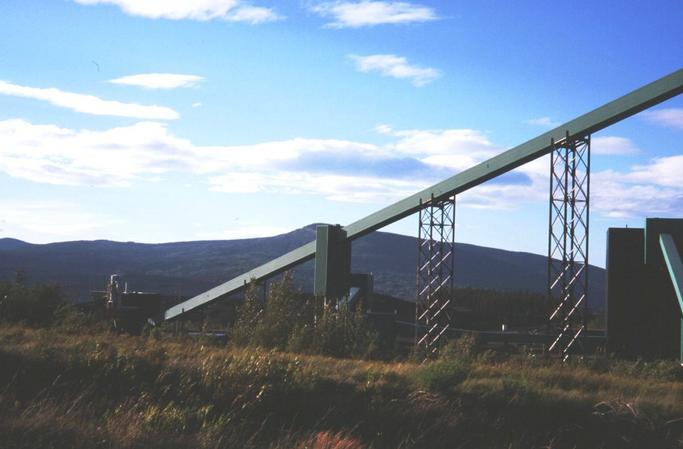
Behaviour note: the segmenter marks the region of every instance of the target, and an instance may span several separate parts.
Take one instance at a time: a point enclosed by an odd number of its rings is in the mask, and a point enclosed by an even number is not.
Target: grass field
[[[123,336],[99,332],[83,335],[56,330],[4,325],[0,329],[0,446],[6,448],[312,448],[320,449],[393,448],[638,448],[683,447],[683,373],[676,362],[638,363],[599,358],[563,366],[555,362],[522,356],[500,357],[489,353],[475,354],[468,342],[452,346],[440,359],[426,364],[339,359],[268,351],[255,348],[217,347],[197,341]]]

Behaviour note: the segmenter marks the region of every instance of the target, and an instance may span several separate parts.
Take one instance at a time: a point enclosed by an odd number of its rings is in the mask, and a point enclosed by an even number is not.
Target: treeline
[[[95,314],[82,311],[68,301],[59,285],[55,284],[43,284],[29,285],[23,272],[18,272],[12,280],[0,281],[0,323],[8,323],[23,324],[33,327],[40,327],[59,326],[75,330],[81,329],[98,321],[100,317]]]
[[[365,313],[365,306],[350,308],[344,303],[325,305],[321,299],[304,293],[295,286],[291,273],[287,273],[279,281],[270,283],[267,295],[255,284],[249,286],[241,303],[219,304],[198,313],[190,314],[184,321],[196,329],[225,329],[229,343],[241,346],[252,346],[312,354],[321,354],[340,357],[375,358],[389,358],[406,352],[406,348],[396,346],[412,338],[414,331],[410,326],[399,327],[392,321],[411,323],[414,319],[414,303],[378,295],[373,306],[386,315],[381,323],[376,319],[371,323]],[[104,303],[94,303],[87,309],[71,305],[57,284],[29,285],[21,272],[12,280],[0,282],[0,322],[25,324],[34,327],[59,326],[75,332],[110,329],[113,319],[105,319]],[[500,330],[503,323],[511,330],[531,329],[544,325],[553,306],[543,294],[530,292],[508,292],[470,288],[458,288],[451,292],[453,327],[474,330]],[[174,334],[174,327],[166,324],[155,328],[145,325],[144,333],[160,336]],[[144,325],[144,317],[139,327]]]

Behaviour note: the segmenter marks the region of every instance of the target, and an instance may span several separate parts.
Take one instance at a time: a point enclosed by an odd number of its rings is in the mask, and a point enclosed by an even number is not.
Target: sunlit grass
[[[222,347],[185,339],[136,337],[103,333],[79,334],[17,326],[0,326],[0,447],[111,448],[240,447],[353,449],[371,447],[515,447],[681,447],[683,408],[683,384],[680,366],[669,362],[649,363],[590,359],[563,366],[551,360],[517,357],[499,358],[477,353],[466,346],[445,351],[445,357],[430,363],[368,361],[286,353],[256,348]]]

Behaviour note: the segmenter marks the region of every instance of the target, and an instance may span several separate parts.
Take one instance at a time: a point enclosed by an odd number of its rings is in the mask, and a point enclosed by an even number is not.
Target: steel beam
[[[559,141],[567,137],[583,136],[589,135],[668,99],[683,93],[683,68],[669,75],[636,90],[526,142],[428,188],[351,224],[346,227],[349,238],[357,238],[413,214],[419,210],[421,202],[426,204],[433,196],[437,201],[460,193],[549,153],[552,149],[552,141]]]
[[[589,135],[657,104],[683,93],[683,68],[658,80],[644,86],[560,126],[428,188],[365,217],[345,227],[349,239],[353,240],[408,216],[418,211],[421,203],[425,203],[433,199],[442,200],[465,191],[531,161],[547,154],[552,150],[551,141],[558,141],[566,137],[582,136]],[[240,290],[252,279],[259,280],[272,276],[313,258],[315,253],[315,240],[210,290],[194,297],[165,311],[163,319],[174,319],[183,313]]]
[[[683,315],[683,262],[682,262],[673,237],[669,234],[662,233],[659,237],[659,241],[666,265],[678,299],[681,312]]]
[[[176,318],[185,313],[196,308],[207,304],[215,300],[240,291],[246,287],[248,283],[252,280],[260,281],[283,272],[301,263],[305,262],[314,258],[316,242],[312,241],[284,255],[270,261],[209,290],[172,307],[166,310],[162,319],[168,320]]]
[[[673,237],[669,234],[663,233],[659,237],[659,242],[670,277],[674,287],[679,304],[681,314],[680,327],[679,359],[683,365],[683,263],[680,256]]]

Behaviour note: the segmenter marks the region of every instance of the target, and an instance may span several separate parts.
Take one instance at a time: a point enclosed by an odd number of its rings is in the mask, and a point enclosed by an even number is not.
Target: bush
[[[263,304],[259,299],[258,287],[254,281],[248,286],[243,304],[237,308],[236,315],[236,319],[230,332],[230,338],[235,344],[243,346],[254,344],[256,330],[263,308]]]
[[[459,338],[451,340],[440,349],[440,359],[450,359],[461,358],[470,360],[482,354],[482,349],[483,347],[476,335],[468,333],[460,336]]]
[[[360,307],[354,311],[342,303],[336,310],[331,306],[323,307],[318,319],[315,324],[310,342],[311,352],[338,357],[359,357],[364,358],[378,356],[378,337],[368,324],[363,311]]]
[[[471,365],[467,360],[458,358],[442,358],[428,363],[417,370],[415,376],[417,383],[420,387],[433,392],[442,393],[447,392],[459,384],[466,379],[471,369]]]
[[[291,273],[287,272],[283,277],[281,281],[273,283],[269,288],[266,302],[255,329],[254,341],[256,345],[270,348],[285,349],[292,333],[299,324],[310,318],[305,306],[305,299],[301,291],[295,287]]]
[[[66,304],[59,286],[52,284],[41,284],[33,286],[26,286],[23,274],[18,273],[14,281],[0,282],[0,321],[11,323],[24,323],[31,326],[47,326],[53,323],[55,319],[55,312],[62,306]]]
[[[237,318],[230,333],[232,341],[239,345],[249,345],[280,349],[285,349],[295,329],[305,321],[309,314],[305,306],[305,300],[301,292],[295,287],[290,273],[286,273],[280,282],[271,283],[265,303],[260,299],[258,286],[252,282],[245,295],[244,303],[237,309]]]
[[[87,327],[91,326],[94,322],[93,316],[82,311],[72,304],[68,303],[62,303],[55,309],[53,317],[53,324],[60,327],[63,330],[70,332],[80,331]]]
[[[244,303],[237,309],[237,318],[230,333],[232,343],[243,346],[250,345],[306,353],[313,353],[343,357],[372,357],[378,354],[377,335],[372,330],[366,320],[363,311],[359,308],[355,311],[342,304],[337,307],[324,307],[320,298],[307,297],[295,287],[291,275],[287,272],[282,280],[271,285],[265,303],[259,297],[259,289],[253,282],[246,291]]]
[[[465,334],[456,339],[451,340],[439,350],[438,359],[425,363],[415,374],[415,380],[420,387],[430,391],[444,393],[449,391],[466,379],[473,368],[482,356],[481,345],[475,335]],[[421,360],[426,360],[423,356]]]

